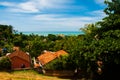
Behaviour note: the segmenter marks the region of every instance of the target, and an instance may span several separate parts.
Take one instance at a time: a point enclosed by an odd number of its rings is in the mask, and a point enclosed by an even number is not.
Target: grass
[[[32,70],[23,70],[21,71],[16,71],[10,72],[12,73],[6,72],[4,71],[0,72],[0,80],[67,80],[65,79],[61,79],[57,77],[45,76],[41,74],[39,74],[36,72]]]

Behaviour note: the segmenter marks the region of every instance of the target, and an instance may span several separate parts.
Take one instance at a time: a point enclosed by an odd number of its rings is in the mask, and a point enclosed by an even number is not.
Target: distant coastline
[[[73,35],[78,36],[76,35],[85,34],[81,31],[22,31],[22,33],[28,35],[32,34],[44,36],[48,36],[48,34],[58,35],[62,35],[60,34],[68,36]]]

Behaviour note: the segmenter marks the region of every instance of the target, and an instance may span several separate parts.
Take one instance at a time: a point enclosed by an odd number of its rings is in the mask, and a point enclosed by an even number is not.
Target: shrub
[[[2,57],[0,61],[0,70],[10,70],[11,68],[11,63],[9,58],[7,57]]]
[[[56,70],[66,70],[68,66],[67,65],[67,60],[68,56],[61,56],[57,58],[44,66],[45,69]]]

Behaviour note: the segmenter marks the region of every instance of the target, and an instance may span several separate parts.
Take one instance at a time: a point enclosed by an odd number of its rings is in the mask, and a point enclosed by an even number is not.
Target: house
[[[34,66],[36,67],[43,66],[48,63],[59,57],[59,56],[69,54],[63,50],[60,50],[56,52],[46,51],[47,50],[43,51],[43,53],[39,56],[37,57],[37,61],[39,61],[39,63],[34,64],[38,66]]]
[[[12,53],[8,55],[6,55],[10,58],[11,64],[11,68],[14,70],[18,70],[24,68],[25,69],[29,69],[31,66],[31,60],[30,55],[26,52],[19,50],[17,50]]]
[[[48,51],[44,51],[41,55],[36,58],[40,61],[40,62],[43,66],[44,65],[55,59],[57,56],[56,57],[55,52]]]

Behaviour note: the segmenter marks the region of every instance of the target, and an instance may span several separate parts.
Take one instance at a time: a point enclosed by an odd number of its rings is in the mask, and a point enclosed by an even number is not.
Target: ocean
[[[24,31],[21,33],[28,35],[32,34],[37,35],[48,36],[48,34],[58,35],[62,35],[60,34],[68,36],[73,35],[78,36],[76,35],[85,34],[81,31]]]

